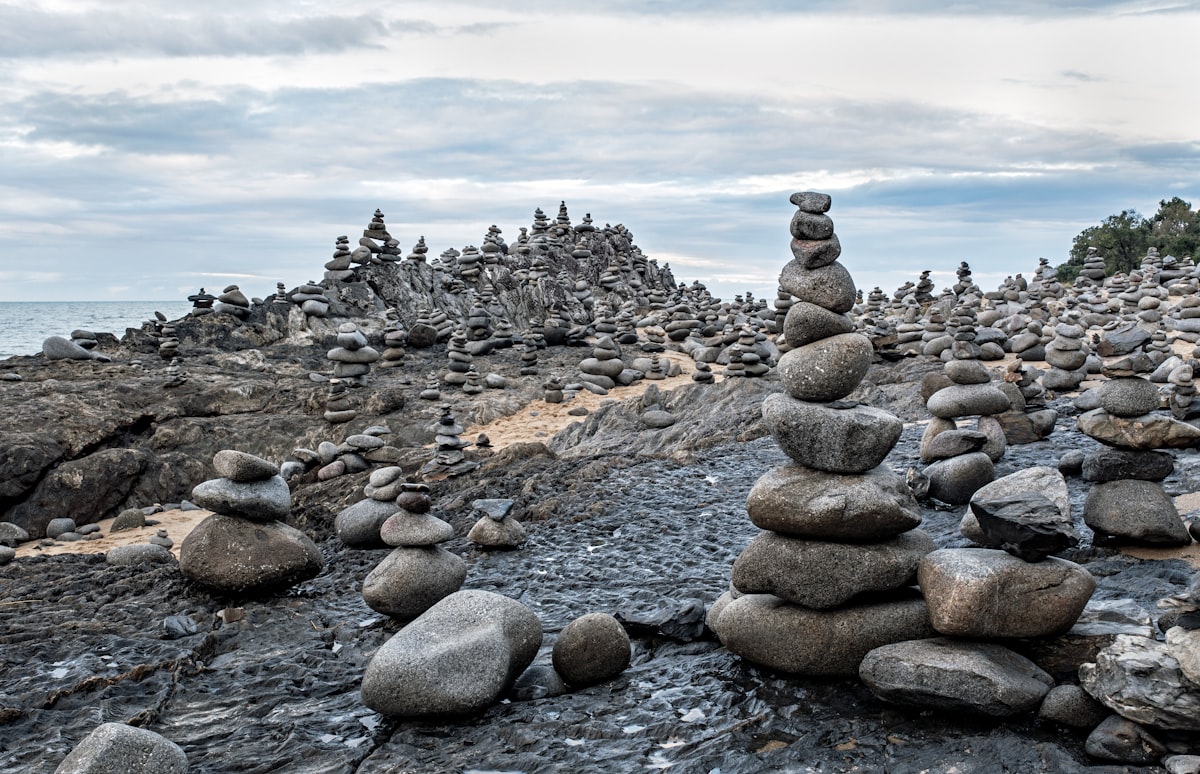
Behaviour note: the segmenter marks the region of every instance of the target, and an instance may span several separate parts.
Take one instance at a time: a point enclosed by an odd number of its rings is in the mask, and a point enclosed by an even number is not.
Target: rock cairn
[[[220,478],[205,481],[193,488],[190,499],[196,504],[214,512],[189,533],[180,546],[180,569],[185,576],[205,585],[225,592],[239,592],[286,587],[316,576],[324,568],[324,561],[316,545],[305,534],[282,522],[290,515],[290,492],[276,465],[259,457],[235,450],[221,450],[213,457],[213,465]]]
[[[464,451],[471,443],[460,438],[465,429],[454,418],[451,405],[447,404],[441,407],[441,417],[429,428],[435,435],[436,452],[433,459],[422,467],[420,473],[424,481],[435,481],[464,474],[478,467],[478,462],[467,459]]]
[[[189,314],[191,317],[198,317],[213,314],[213,305],[216,300],[216,297],[206,292],[205,288],[201,287],[197,293],[188,296],[187,300],[193,303],[193,307]]]
[[[343,381],[353,387],[367,386],[370,365],[380,359],[380,353],[370,346],[364,333],[352,322],[346,322],[339,325],[336,340],[336,346],[327,352],[327,358],[334,363],[333,377]]]
[[[380,526],[379,539],[395,549],[367,575],[362,588],[363,599],[373,610],[404,620],[416,618],[437,602],[458,590],[466,578],[466,564],[462,558],[438,545],[454,537],[454,529],[449,523],[431,514],[432,502],[426,485],[410,485],[400,481],[398,469],[385,469],[376,472],[373,478],[380,486],[368,485],[367,494],[374,501],[385,502],[379,498],[390,495],[391,514]]]
[[[472,507],[484,514],[477,521],[467,535],[469,540],[484,549],[501,550],[517,548],[527,540],[527,534],[523,525],[511,514],[515,502],[510,499],[489,498],[473,500]]]
[[[249,317],[251,304],[249,299],[242,292],[237,284],[227,286],[217,298],[212,307],[214,312],[220,314],[228,314],[244,320]]]
[[[770,471],[755,484],[746,505],[751,520],[764,530],[734,562],[732,586],[710,609],[708,623],[728,649],[745,658],[785,672],[813,675],[854,675],[865,653],[883,644],[931,635],[924,600],[907,587],[921,557],[934,548],[930,537],[917,529],[920,514],[906,484],[882,462],[900,437],[902,421],[887,412],[844,400],[864,377],[874,353],[869,339],[855,332],[847,314],[855,302],[855,287],[848,271],[837,261],[841,248],[828,215],[830,196],[816,193],[795,193],[790,200],[799,208],[791,223],[793,260],[781,271],[780,286],[797,299],[785,319],[785,337],[792,348],[779,359],[778,371],[788,394],[769,396],[762,405],[764,421],[792,463]],[[869,602],[857,598],[868,591],[874,595]]]
[[[1083,478],[1093,483],[1084,504],[1083,521],[1095,532],[1095,543],[1136,542],[1163,545],[1188,545],[1192,540],[1171,498],[1159,483],[1174,471],[1174,458],[1164,449],[1200,446],[1200,431],[1192,425],[1159,413],[1160,399],[1158,386],[1137,375],[1136,356],[1114,362],[1103,370],[1108,378],[1098,390],[1100,407],[1082,414],[1077,421],[1078,429],[1106,446],[1085,456]]]
[[[993,385],[990,371],[980,362],[969,356],[950,360],[943,368],[945,386],[931,393],[925,405],[933,416],[923,435],[920,447],[921,460],[932,464],[923,472],[928,478],[930,495],[947,503],[959,505],[967,503],[974,492],[994,479],[994,463],[1005,453],[1006,439],[1003,428],[995,417],[1011,410],[1011,401],[1004,391]],[[959,429],[958,421],[971,416],[977,417],[974,429]]]

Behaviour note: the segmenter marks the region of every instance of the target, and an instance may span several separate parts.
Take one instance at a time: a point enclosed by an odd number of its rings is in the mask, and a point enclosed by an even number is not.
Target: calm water
[[[84,329],[96,333],[107,332],[121,338],[127,328],[140,328],[143,322],[153,317],[156,310],[161,312],[169,319],[177,319],[187,314],[192,305],[185,300],[164,301],[40,302],[0,302],[0,359],[18,355],[31,355],[40,352],[42,343],[47,337],[55,335],[68,337],[73,329]]]

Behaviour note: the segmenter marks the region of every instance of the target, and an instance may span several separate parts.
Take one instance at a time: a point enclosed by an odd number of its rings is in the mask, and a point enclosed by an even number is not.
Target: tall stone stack
[[[244,294],[237,285],[228,285],[217,298],[213,305],[214,312],[220,314],[229,314],[243,320],[250,316],[250,301]]]
[[[1079,315],[1073,312],[1063,314],[1054,329],[1054,337],[1045,347],[1045,360],[1051,367],[1042,377],[1043,384],[1047,389],[1058,392],[1067,392],[1077,389],[1082,381],[1088,377],[1087,363],[1089,352],[1086,341],[1086,332],[1083,326],[1079,324]]]
[[[828,215],[830,196],[817,193],[795,193],[790,200],[799,208],[791,223],[793,260],[781,271],[780,286],[797,299],[785,318],[785,336],[792,347],[776,366],[788,394],[770,395],[761,406],[765,423],[792,463],[772,470],[757,481],[746,503],[751,521],[765,530],[735,561],[732,587],[710,609],[708,623],[728,649],[742,657],[785,672],[812,675],[853,675],[867,651],[884,644],[929,636],[932,632],[923,598],[908,587],[921,557],[933,549],[933,540],[916,528],[921,517],[908,487],[882,462],[902,434],[902,421],[887,412],[843,399],[857,387],[871,363],[874,349],[845,313],[855,304],[855,286],[848,272],[837,260],[841,248]]]
[[[1082,414],[1077,421],[1078,429],[1106,446],[1085,456],[1083,476],[1093,484],[1084,503],[1083,520],[1095,533],[1095,542],[1099,544],[1129,542],[1172,546],[1189,544],[1191,539],[1171,497],[1167,495],[1160,482],[1174,470],[1173,456],[1162,449],[1200,446],[1200,431],[1194,426],[1157,412],[1160,402],[1158,386],[1138,376],[1134,357],[1110,364],[1103,371],[1109,378],[1098,390],[1100,408]]]
[[[327,352],[327,358],[334,363],[333,376],[346,382],[351,386],[366,386],[371,364],[381,359],[379,352],[370,346],[366,337],[354,322],[345,322],[339,326],[336,338],[336,346]]]
[[[1097,248],[1093,247],[1089,247],[1083,262],[1083,267],[1079,273],[1079,277],[1085,280],[1089,284],[1102,284],[1106,275],[1106,268],[1104,258],[1099,255]],[[1081,284],[1077,278],[1076,285]]]
[[[316,576],[324,568],[324,561],[318,548],[305,534],[282,522],[290,513],[290,491],[275,464],[256,456],[234,450],[221,450],[214,456],[213,465],[220,478],[203,482],[192,489],[191,500],[199,506],[214,512],[189,533],[180,546],[180,570],[186,577],[226,593],[285,587]]]

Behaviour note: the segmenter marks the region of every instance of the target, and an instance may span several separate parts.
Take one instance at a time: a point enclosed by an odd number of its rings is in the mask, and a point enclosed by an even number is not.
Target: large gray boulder
[[[713,616],[714,630],[726,648],[745,659],[783,672],[816,676],[854,676],[866,652],[885,644],[935,636],[924,600],[916,599],[873,603],[820,611],[792,604],[772,595],[752,594],[731,599]]]
[[[1031,564],[999,549],[940,549],[924,556],[918,570],[919,583],[928,605],[931,622],[939,633],[949,636],[984,638],[1019,638],[1053,636],[1067,632],[1079,617],[1095,587],[1095,580],[1089,572],[1075,563],[1053,557]]]
[[[380,534],[383,524],[400,509],[393,501],[384,502],[368,498],[359,501],[340,511],[334,519],[334,527],[336,535],[343,543],[352,548],[363,549],[374,549],[387,547]]]
[[[54,774],[186,774],[188,767],[186,755],[178,745],[155,732],[121,723],[104,723],[96,728],[86,737],[78,743],[56,769]]]
[[[1057,507],[1064,521],[1071,524],[1070,496],[1065,478],[1061,472],[1055,468],[1047,466],[1038,466],[1023,469],[1017,472],[997,479],[981,487],[972,495],[971,500],[992,500],[1030,492],[1039,492],[1051,500]],[[987,547],[999,547],[991,544],[980,528],[973,511],[968,507],[960,523],[960,532],[969,539]]]
[[[740,592],[748,594],[772,594],[793,603],[820,610],[836,607],[864,592],[892,590],[906,584],[914,577],[920,559],[935,548],[932,538],[922,530],[912,530],[881,542],[855,544],[799,539],[767,531],[756,537],[739,556],[733,565],[732,584]]]
[[[1001,645],[939,638],[932,638],[885,645],[866,654],[860,666],[859,674],[864,683],[883,700],[905,705],[953,711],[962,711],[1000,717],[1031,711],[1037,707],[1054,684],[1053,679],[1031,661]]]
[[[48,360],[96,360],[107,361],[111,359],[98,352],[90,351],[71,340],[60,336],[51,336],[43,341],[42,350],[43,357]]]
[[[232,516],[213,514],[196,526],[180,544],[180,571],[187,577],[205,585],[225,592],[243,592],[252,590],[281,588],[315,577],[324,567],[324,561],[318,548],[303,532],[280,522],[255,522]]]
[[[750,520],[760,528],[794,536],[852,542],[885,539],[920,525],[921,515],[913,495],[903,480],[884,464],[857,475],[834,474],[795,464],[773,468],[756,481],[747,499],[747,510]]]
[[[542,642],[542,627],[536,615],[522,603],[499,594],[476,590],[463,590],[444,598],[378,648],[366,667],[361,688],[362,701],[372,709],[388,715],[404,717],[470,714],[484,709],[497,701],[535,657]]]

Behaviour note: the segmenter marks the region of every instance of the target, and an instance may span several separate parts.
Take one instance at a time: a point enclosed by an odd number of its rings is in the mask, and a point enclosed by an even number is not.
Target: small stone
[[[552,655],[553,666],[567,684],[577,688],[594,685],[614,678],[629,666],[631,658],[631,646],[629,637],[624,628],[616,618],[606,613],[590,613],[572,621],[562,630],[554,644]]]
[[[45,533],[48,539],[60,539],[63,534],[74,532],[76,525],[74,519],[63,517],[52,519],[48,522],[45,529]]]
[[[217,452],[213,459],[213,465],[218,475],[233,481],[242,483],[268,479],[279,474],[279,469],[277,465],[254,455],[239,451],[226,449]]]
[[[1099,724],[1089,735],[1085,744],[1085,750],[1091,757],[1137,765],[1148,765],[1156,763],[1167,752],[1167,748],[1150,734],[1146,729],[1131,721],[1117,715],[1111,715]]]
[[[1038,716],[1043,719],[1077,728],[1093,728],[1103,720],[1110,713],[1105,707],[1090,696],[1078,685],[1065,684],[1053,687],[1046,695],[1039,709]]]
[[[138,528],[145,526],[146,521],[145,516],[141,510],[136,508],[123,510],[114,520],[110,528],[110,533],[131,529]]]

